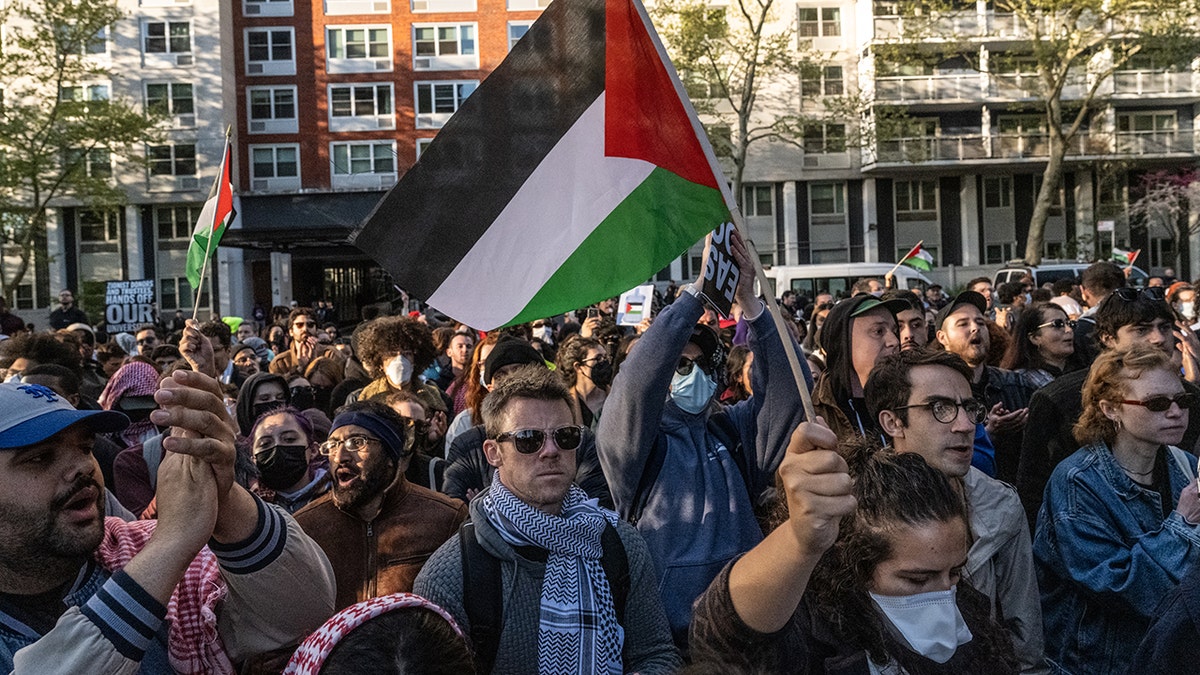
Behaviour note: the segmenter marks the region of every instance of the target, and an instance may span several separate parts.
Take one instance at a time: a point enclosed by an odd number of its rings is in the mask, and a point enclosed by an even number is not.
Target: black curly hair
[[[431,329],[427,325],[406,316],[393,316],[374,319],[354,334],[355,350],[367,372],[373,378],[383,377],[385,361],[402,351],[410,351],[414,354],[413,360],[414,372],[420,373],[426,370],[433,362],[437,355],[433,342]]]

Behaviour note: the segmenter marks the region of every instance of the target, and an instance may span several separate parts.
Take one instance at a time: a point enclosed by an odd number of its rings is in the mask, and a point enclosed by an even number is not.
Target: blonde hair
[[[1177,370],[1168,355],[1159,348],[1139,343],[1122,349],[1104,352],[1093,362],[1083,389],[1082,396],[1083,411],[1073,429],[1075,440],[1084,445],[1102,441],[1111,445],[1117,435],[1118,425],[1100,409],[1100,401],[1119,402],[1127,397],[1127,381],[1139,378],[1145,372],[1160,369],[1177,374]]]

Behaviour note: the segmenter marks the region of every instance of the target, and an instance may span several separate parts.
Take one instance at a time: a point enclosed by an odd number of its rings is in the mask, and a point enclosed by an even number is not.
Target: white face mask
[[[547,324],[541,327],[534,328],[532,332],[533,337],[540,340],[545,343],[553,343],[553,328]]]
[[[940,664],[944,664],[952,658],[958,647],[970,641],[973,637],[956,605],[956,587],[950,589],[905,596],[885,596],[869,593],[878,610],[898,631],[914,651]]]
[[[1186,301],[1180,303],[1179,310],[1181,314],[1190,319],[1194,318],[1195,305],[1194,301]]]
[[[411,361],[403,355],[399,355],[388,362],[385,368],[385,374],[390,383],[395,387],[399,387],[409,382],[412,378],[414,369]]]

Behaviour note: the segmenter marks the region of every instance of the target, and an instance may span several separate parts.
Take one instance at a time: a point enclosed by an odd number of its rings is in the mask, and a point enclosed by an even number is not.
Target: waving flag
[[[933,265],[933,258],[931,254],[923,248],[923,241],[916,244],[900,261],[899,264],[903,264],[922,271],[930,271]]]
[[[1114,247],[1112,250],[1112,261],[1120,265],[1132,266],[1140,253],[1140,249],[1131,251],[1127,251]]]
[[[231,178],[231,140],[228,133],[219,170],[198,218],[187,253],[186,276],[193,290],[199,291],[202,273],[206,260],[214,254],[223,235],[235,214],[233,203],[233,192]]]
[[[484,330],[556,314],[622,293],[644,281],[730,217],[728,191],[701,126],[638,0],[555,0],[501,64],[461,106],[411,169],[352,236],[353,243],[388,269],[399,286],[452,317]]]

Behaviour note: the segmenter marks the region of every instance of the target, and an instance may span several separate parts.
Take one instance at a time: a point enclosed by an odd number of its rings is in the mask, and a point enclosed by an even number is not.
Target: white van
[[[813,298],[818,291],[828,291],[836,297],[840,294],[848,295],[853,284],[859,279],[873,277],[881,279],[894,267],[894,263],[860,263],[838,263],[803,265],[786,265],[766,267],[763,271],[772,284],[772,293],[778,298],[786,289]],[[895,272],[897,286],[902,289],[925,288],[933,283],[918,270],[902,265]]]

